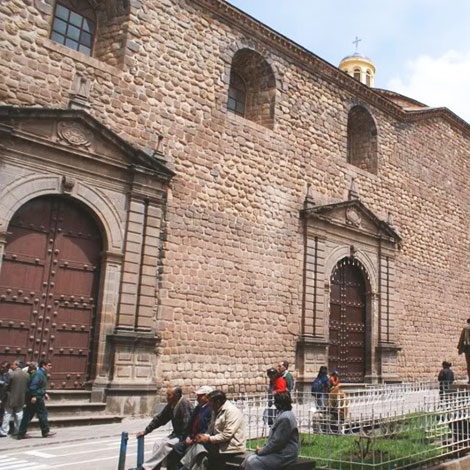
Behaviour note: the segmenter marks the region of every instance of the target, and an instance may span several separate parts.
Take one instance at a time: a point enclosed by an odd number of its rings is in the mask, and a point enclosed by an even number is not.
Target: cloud
[[[387,88],[424,103],[433,107],[445,106],[465,120],[470,123],[470,110],[468,105],[470,101],[470,88],[468,84],[470,73],[470,52],[459,52],[450,49],[439,57],[433,57],[426,54],[408,62],[405,69],[406,77],[396,76],[388,81]]]

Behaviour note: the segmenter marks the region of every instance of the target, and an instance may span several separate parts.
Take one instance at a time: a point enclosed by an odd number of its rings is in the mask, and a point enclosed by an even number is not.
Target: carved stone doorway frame
[[[315,378],[320,367],[328,362],[330,297],[330,279],[336,264],[345,258],[355,259],[363,268],[367,287],[366,312],[366,366],[365,383],[395,382],[399,380],[397,373],[397,355],[399,348],[396,343],[397,294],[395,287],[395,262],[401,238],[391,224],[381,220],[358,199],[352,200],[320,206],[316,206],[306,203],[306,207],[301,212],[304,228],[304,271],[303,304],[300,332],[297,345],[297,364],[300,382],[309,383]]]

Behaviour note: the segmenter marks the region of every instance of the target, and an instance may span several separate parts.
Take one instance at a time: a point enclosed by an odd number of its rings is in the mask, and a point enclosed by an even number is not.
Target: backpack
[[[322,378],[317,377],[312,383],[311,390],[312,394],[315,393],[320,393],[324,391],[324,382],[322,379]]]

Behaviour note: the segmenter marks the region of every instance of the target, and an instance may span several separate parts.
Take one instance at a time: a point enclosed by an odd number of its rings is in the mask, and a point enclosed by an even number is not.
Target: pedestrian
[[[8,388],[9,378],[8,373],[10,368],[10,364],[6,361],[0,364],[0,423],[2,422],[4,415],[6,407],[6,403],[8,395]],[[0,437],[6,437],[9,432],[4,432],[2,427],[0,427]]]
[[[33,375],[34,375],[38,368],[38,363],[34,361],[30,361],[32,362],[27,363],[23,369],[30,377]]]
[[[326,396],[329,391],[329,387],[330,381],[328,375],[326,366],[321,366],[319,370],[318,375],[312,383],[311,389],[311,393],[315,398],[316,404],[318,409],[321,410],[325,409],[326,405]]]
[[[465,356],[467,368],[468,383],[470,383],[470,317],[467,320],[467,325],[462,329],[457,348],[459,355],[465,352]]]
[[[281,375],[283,374],[274,368],[268,368],[267,371],[267,375],[269,379],[270,383],[269,387],[271,392],[273,396],[278,393],[282,393],[287,391],[287,383],[286,379]]]
[[[267,407],[264,411],[263,418],[266,425],[272,426],[274,420],[277,415],[277,411],[274,405],[274,396],[279,393],[287,392],[287,383],[285,379],[282,375],[277,369],[273,368],[267,369],[267,374],[269,381]]]
[[[141,466],[130,470],[159,470],[166,459],[167,463],[167,470],[176,470],[179,460],[173,447],[184,440],[185,435],[193,409],[189,401],[183,395],[182,387],[170,387],[167,391],[166,395],[167,399],[167,404],[163,410],[153,418],[145,430],[136,434],[138,439],[148,434],[171,421],[172,422],[173,430],[167,437],[157,440],[154,445],[151,457]]]
[[[330,373],[329,380],[330,383],[329,386],[331,390],[333,387],[338,387],[340,386],[340,382],[339,375],[337,370],[334,370]]]
[[[11,416],[13,416],[14,426],[13,431],[13,435],[18,435],[19,428],[23,415],[23,410],[25,402],[25,398],[30,378],[28,374],[22,370],[22,361],[16,360],[12,365],[9,373],[8,394],[5,406],[5,411],[1,428],[0,429],[0,435],[7,435],[9,430]]]
[[[448,392],[450,391],[450,387],[454,381],[454,374],[451,368],[452,364],[447,361],[442,361],[442,368],[438,375],[439,391],[440,399],[443,399]]]
[[[49,396],[46,392],[47,388],[47,381],[48,373],[52,367],[52,363],[47,360],[41,360],[38,365],[38,369],[31,377],[29,381],[26,400],[26,405],[17,435],[18,440],[25,438],[28,425],[35,415],[37,415],[42,435],[42,437],[46,438],[54,436],[55,432],[51,433],[48,423],[47,410],[44,402],[49,401]]]
[[[278,365],[278,370],[282,375],[282,376],[286,381],[287,389],[289,393],[292,393],[294,385],[294,380],[292,375],[288,369],[289,365],[288,361],[284,360],[285,361],[281,361]]]
[[[208,470],[222,470],[226,464],[238,456],[245,453],[246,447],[245,430],[245,426],[242,413],[234,404],[227,400],[225,393],[220,390],[215,390],[209,394],[209,403],[213,411],[211,422],[209,428],[209,433],[196,435],[195,442],[205,445],[208,455]]]
[[[277,394],[274,398],[275,405],[279,413],[270,431],[268,440],[263,447],[256,449],[255,454],[249,455],[244,462],[244,470],[279,470],[293,464],[297,461],[299,449],[299,432],[296,418],[292,411],[292,400],[289,393],[285,392]]]
[[[339,376],[332,377],[336,380],[336,384],[330,386],[327,403],[329,417],[330,423],[330,428],[332,432],[339,432],[342,424],[347,416],[348,410],[348,401],[346,398],[346,394],[340,389]],[[330,385],[331,383],[331,375],[330,377]]]

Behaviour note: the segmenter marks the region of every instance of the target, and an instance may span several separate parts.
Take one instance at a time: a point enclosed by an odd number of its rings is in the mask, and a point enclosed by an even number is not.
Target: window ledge
[[[377,172],[378,173],[373,173],[366,170],[360,168],[346,161],[342,155],[337,155],[333,158],[335,158],[335,162],[341,166],[345,169],[346,173],[352,176],[357,176],[359,175],[371,180],[380,181],[380,167]]]
[[[255,122],[242,116],[236,114],[226,109],[225,108],[225,113],[227,117],[227,121],[231,122],[238,125],[242,125],[250,127],[259,131],[273,132],[275,130]]]
[[[107,64],[93,57],[89,57],[82,53],[71,49],[65,46],[55,42],[49,39],[37,39],[38,44],[42,45],[49,50],[70,58],[74,60],[82,63],[95,69],[117,76],[121,73],[121,70],[113,66]]]

